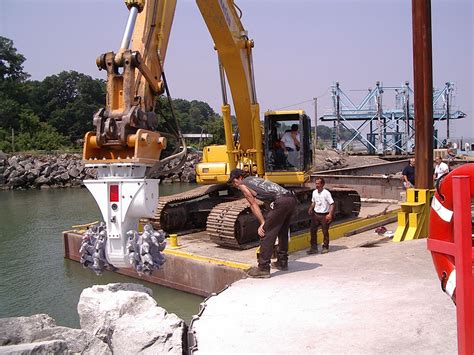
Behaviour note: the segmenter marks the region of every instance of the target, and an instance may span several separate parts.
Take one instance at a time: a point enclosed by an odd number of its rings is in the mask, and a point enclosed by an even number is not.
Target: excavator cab
[[[265,175],[270,180],[280,184],[303,184],[308,177],[308,172],[312,166],[311,131],[310,118],[301,110],[294,110],[292,111],[266,111],[264,119],[264,133]]]

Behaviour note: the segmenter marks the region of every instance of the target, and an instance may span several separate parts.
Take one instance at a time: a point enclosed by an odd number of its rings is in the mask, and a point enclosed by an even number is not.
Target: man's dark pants
[[[265,236],[264,238],[260,240],[260,251],[258,259],[258,265],[261,270],[270,270],[270,260],[273,252],[273,248],[276,240],[278,237],[278,260],[284,261],[288,261],[288,230],[292,214],[295,209],[297,202],[296,198],[292,195],[288,196],[281,196],[274,201],[274,205],[267,215],[264,226]]]
[[[310,241],[312,249],[317,249],[317,230],[320,225],[323,233],[323,247],[327,249],[329,248],[329,224],[326,218],[329,213],[313,213],[311,217],[310,235],[311,235]]]

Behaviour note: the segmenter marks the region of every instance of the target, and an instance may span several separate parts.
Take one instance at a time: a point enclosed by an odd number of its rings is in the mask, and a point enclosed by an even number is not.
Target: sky
[[[315,111],[313,98],[318,97],[318,117],[331,109],[331,85],[338,82],[345,93],[358,104],[366,93],[378,80],[386,86],[401,86],[406,80],[413,86],[411,0],[235,0],[243,13],[242,22],[250,38],[256,42],[253,52],[257,97],[262,113],[269,109],[304,109],[313,119]],[[105,73],[97,70],[95,59],[99,54],[118,50],[129,11],[121,0],[0,0],[0,35],[12,39],[17,50],[27,58],[23,68],[37,81],[65,70],[73,70],[105,80]],[[469,116],[450,125],[451,137],[474,137],[474,91],[474,54],[474,0],[432,0],[433,86],[440,89],[448,81],[455,84],[455,107]],[[207,101],[216,112],[220,112],[222,102],[216,55],[211,38],[195,2],[190,0],[178,0],[165,66],[166,75],[173,98]],[[384,98],[387,109],[393,107],[388,92]],[[441,123],[438,127],[441,137],[445,132],[445,125]]]

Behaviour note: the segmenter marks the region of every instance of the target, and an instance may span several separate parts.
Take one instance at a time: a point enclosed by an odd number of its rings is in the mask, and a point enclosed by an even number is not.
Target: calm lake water
[[[39,313],[47,313],[55,319],[58,325],[79,328],[79,319],[76,308],[82,290],[93,285],[121,282],[140,283],[151,289],[157,303],[171,313],[175,313],[189,324],[192,316],[197,313],[203,298],[198,296],[159,286],[106,271],[102,276],[97,276],[91,271],[82,267],[80,263],[64,259],[63,254],[62,231],[70,229],[72,225],[83,224],[102,219],[99,210],[91,194],[84,188],[18,191],[0,191],[0,317],[28,316]],[[169,184],[160,186],[160,194],[164,196],[194,188],[194,184]]]

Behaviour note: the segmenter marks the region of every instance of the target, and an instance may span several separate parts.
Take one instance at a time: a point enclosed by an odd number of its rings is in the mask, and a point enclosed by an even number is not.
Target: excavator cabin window
[[[267,112],[265,115],[265,171],[305,171],[309,169],[311,164],[310,127],[309,117],[298,111],[294,113],[286,111],[282,112]]]

